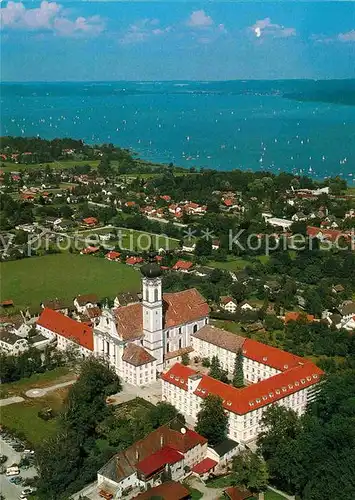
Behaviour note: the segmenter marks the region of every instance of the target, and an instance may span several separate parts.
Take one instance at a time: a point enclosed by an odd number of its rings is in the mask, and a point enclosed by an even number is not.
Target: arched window
[[[168,354],[169,350],[169,342],[167,342],[166,347],[166,351]]]
[[[148,301],[149,301],[149,290],[150,289],[146,288],[145,295],[145,300]]]
[[[196,323],[193,328],[193,333],[196,333],[198,328],[198,326]]]
[[[179,339],[179,349],[183,348],[182,347],[182,339]]]
[[[154,301],[157,302],[158,300],[158,295],[159,291],[158,293],[158,288],[155,288],[154,293]]]

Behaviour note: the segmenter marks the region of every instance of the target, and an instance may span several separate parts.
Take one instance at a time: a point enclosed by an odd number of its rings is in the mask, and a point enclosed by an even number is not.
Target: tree
[[[181,357],[181,361],[184,366],[185,366],[189,365],[190,359],[189,360],[189,355],[187,353],[183,353]]]
[[[210,394],[202,401],[201,409],[197,416],[196,432],[207,438],[210,445],[215,445],[220,443],[227,437],[227,431],[228,417],[224,410],[222,399],[218,396]]]
[[[219,359],[216,355],[212,357],[211,362],[209,374],[210,378],[211,377],[219,380],[221,375],[221,368]]]
[[[157,405],[153,407],[151,411],[149,412],[148,417],[151,423],[153,428],[155,429],[171,421],[177,417],[183,426],[185,422],[184,416],[180,415],[177,410],[174,406],[167,402],[162,401],[157,403]]]
[[[269,476],[266,463],[261,456],[249,450],[244,450],[238,455],[234,457],[232,466],[233,474],[233,482],[251,490],[252,491],[258,491],[266,489],[268,482]]]
[[[236,355],[233,376],[233,380],[232,382],[234,387],[239,388],[243,387],[244,386],[244,382],[243,361],[243,357],[242,350],[238,348],[238,351]]]
[[[202,256],[207,256],[211,255],[212,251],[212,241],[211,239],[203,238],[199,238],[196,242],[195,251],[194,249],[195,256],[201,257]]]

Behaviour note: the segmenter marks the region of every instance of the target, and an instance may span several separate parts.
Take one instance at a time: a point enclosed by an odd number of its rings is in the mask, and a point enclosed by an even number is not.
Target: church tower
[[[158,371],[163,371],[163,313],[161,267],[155,262],[155,256],[151,253],[149,263],[142,266],[141,271],[143,276],[142,285],[143,298],[142,302],[143,308],[143,331],[144,335],[143,344],[144,348],[157,360],[157,367]]]

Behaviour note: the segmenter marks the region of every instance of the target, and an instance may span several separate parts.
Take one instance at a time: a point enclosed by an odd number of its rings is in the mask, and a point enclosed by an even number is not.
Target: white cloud
[[[337,38],[338,38],[339,41],[344,42],[355,42],[355,29],[345,33],[340,33]]]
[[[191,27],[196,28],[201,28],[213,26],[214,22],[212,18],[206,14],[204,10],[198,10],[193,12],[192,12],[188,19],[186,24]]]
[[[282,25],[276,24],[271,22],[271,20],[268,16],[267,18],[261,20],[257,20],[255,24],[248,29],[253,33],[256,38],[270,37],[273,38],[286,38],[291,37],[296,35],[296,29],[291,27],[287,28]]]
[[[127,32],[123,36],[120,40],[120,43],[125,44],[133,44],[137,43],[144,42],[149,39],[167,34],[172,30],[171,26],[164,27],[166,28],[159,27],[160,21],[157,19],[142,19],[133,24],[130,25]]]
[[[355,30],[350,30],[349,32],[341,33],[338,34],[334,36],[327,36],[323,34],[315,34],[311,35],[310,39],[318,43],[328,44],[336,42],[340,42],[347,43],[355,42]]]
[[[33,31],[49,31],[62,36],[73,36],[81,34],[97,35],[104,30],[104,21],[98,16],[94,16],[87,18],[81,17],[71,20],[67,17],[61,5],[55,2],[42,1],[38,8],[26,8],[22,2],[17,2],[9,1],[6,6],[0,9],[0,19],[1,27],[3,28]]]

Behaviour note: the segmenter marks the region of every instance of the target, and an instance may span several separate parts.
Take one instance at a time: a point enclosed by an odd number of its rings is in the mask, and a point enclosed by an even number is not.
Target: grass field
[[[229,331],[229,332],[244,336],[242,332],[240,323],[238,323],[234,321],[223,320],[219,320],[211,319],[210,322],[213,325],[218,328]]]
[[[37,164],[32,164],[28,165],[24,164],[17,164],[9,162],[1,162],[1,165],[5,166],[0,168],[4,171],[20,171],[26,169],[30,170],[36,169],[36,170],[45,168],[47,164],[48,164],[50,168],[60,170],[73,167],[74,166],[80,166],[89,165],[95,169],[98,165],[100,160],[90,160],[80,161],[68,160],[60,162],[58,161],[50,163]]]
[[[0,264],[0,274],[2,282],[1,291],[1,300],[10,299],[14,300],[15,308],[29,306],[38,307],[41,301],[56,298],[72,301],[77,294],[95,293],[100,299],[107,296],[114,297],[120,292],[140,289],[140,272],[124,264],[110,262],[105,259],[89,256],[66,253],[37,257],[33,257],[17,261],[4,262]]]
[[[238,257],[234,258],[233,257],[229,257],[226,262],[214,261],[209,261],[207,265],[209,265],[208,266],[235,272],[239,271],[245,268],[246,266],[251,264],[251,262]]]
[[[74,378],[74,374],[69,371],[68,367],[61,367],[53,370],[42,373],[34,374],[30,377],[20,379],[19,381],[3,384],[0,385],[0,398],[3,398],[13,396],[21,396],[30,389],[40,387],[46,387],[50,385],[66,382]]]
[[[100,235],[111,233],[115,230],[120,230],[122,235],[121,241],[114,241],[104,242],[108,247],[113,246],[120,246],[121,250],[140,251],[149,250],[152,244],[155,249],[163,248],[165,250],[170,250],[176,248],[179,243],[179,239],[169,238],[161,234],[148,233],[144,231],[140,231],[126,228],[113,227],[111,228],[99,228],[76,232],[76,234],[82,238],[85,238],[85,236]],[[96,243],[94,238],[92,243]]]

